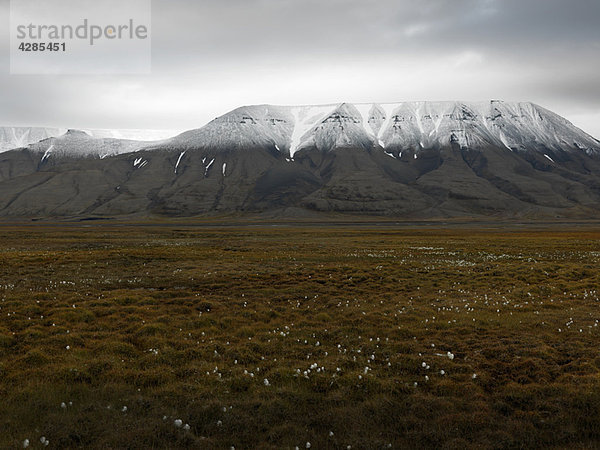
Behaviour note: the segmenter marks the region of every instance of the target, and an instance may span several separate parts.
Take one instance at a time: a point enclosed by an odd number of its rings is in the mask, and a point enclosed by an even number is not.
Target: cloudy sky
[[[152,0],[152,71],[150,75],[75,76],[57,75],[9,75],[9,0],[0,0],[0,125],[54,126],[78,128],[164,128],[182,130],[198,127],[233,108],[246,104],[311,104],[349,102],[395,102],[407,100],[481,100],[498,99],[536,102],[562,115],[600,139],[600,0],[156,0]]]

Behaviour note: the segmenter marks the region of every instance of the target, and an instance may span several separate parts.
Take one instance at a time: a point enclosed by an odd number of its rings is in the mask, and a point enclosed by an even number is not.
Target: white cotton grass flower
[[[190,425],[186,423],[183,427],[183,428],[185,431],[189,431],[190,429]]]
[[[263,382],[265,386],[270,386],[270,384],[269,380],[265,378]]]
[[[45,436],[42,436],[40,439],[40,443],[45,446],[48,446],[49,444],[49,440],[46,439]]]
[[[30,443],[29,439],[25,439],[23,442],[23,448],[28,448]]]
[[[308,449],[311,448],[311,444],[310,442],[306,442],[306,446],[304,446]]]
[[[65,402],[62,402],[60,406],[62,409],[66,409],[67,406]]]
[[[176,419],[175,421],[174,419],[174,425],[178,428],[182,427],[183,423],[184,422],[180,419]]]

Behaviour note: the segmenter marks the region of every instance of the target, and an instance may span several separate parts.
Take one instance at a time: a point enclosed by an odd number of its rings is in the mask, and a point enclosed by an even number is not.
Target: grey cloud
[[[164,3],[155,2],[155,18],[158,14],[166,20],[155,23],[155,31],[165,38],[157,44],[168,59],[169,55],[181,55],[181,45],[189,51],[184,54],[215,59],[236,57],[255,58],[261,55],[310,54],[351,54],[359,52],[388,53],[425,53],[433,55],[450,51],[457,48],[482,48],[492,52],[531,53],[532,47],[543,53],[553,49],[575,47],[598,41],[599,35],[596,21],[600,14],[600,2],[589,0],[457,0],[402,1],[388,0],[373,2],[350,0],[316,1],[264,0],[232,1],[226,9],[221,3],[212,0],[195,3],[190,7],[189,2],[179,1]],[[422,27],[423,32],[411,35],[408,30]]]
[[[14,77],[0,74],[0,122],[54,123],[58,120],[90,121],[89,126],[109,127],[118,122],[121,126],[174,128],[178,122],[187,127],[222,113],[216,99],[223,96],[222,108],[234,103],[236,92],[243,93],[238,101],[275,99],[284,104],[298,97],[290,80],[297,80],[305,91],[301,97],[307,103],[362,98],[388,91],[392,101],[403,100],[395,96],[406,91],[425,97],[432,82],[436,83],[435,93],[450,99],[468,98],[474,95],[515,100],[532,100],[544,105],[555,105],[565,111],[588,111],[596,116],[600,108],[600,88],[595,80],[600,69],[600,2],[596,0],[381,0],[377,1],[355,0],[153,0],[153,75],[149,77]],[[344,98],[335,99],[315,94],[326,81],[319,78],[325,70],[338,72],[340,83],[364,71],[364,78],[358,78]],[[8,71],[7,35],[0,30],[0,70]],[[170,94],[179,103],[164,111],[153,103],[159,96],[165,104]],[[0,0],[0,24],[8,22],[8,0]],[[119,92],[121,109],[114,111],[106,98]],[[377,74],[396,83],[382,87]],[[434,71],[420,81],[424,68]],[[471,85],[457,83],[463,75]],[[175,113],[177,106],[183,111],[180,118]],[[600,136],[599,123],[598,128],[589,132]],[[197,108],[197,116],[189,116]],[[183,104],[187,97],[192,104]]]

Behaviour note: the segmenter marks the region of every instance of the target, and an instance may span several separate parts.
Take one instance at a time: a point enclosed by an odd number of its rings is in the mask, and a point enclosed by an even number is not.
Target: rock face
[[[557,115],[532,103],[479,102],[417,102],[390,104],[349,104],[293,107],[265,105],[241,107],[216,119],[205,126],[156,143],[94,137],[75,131],[22,148],[0,154],[0,215],[33,217],[147,215],[185,216],[220,213],[325,211],[415,218],[454,217],[600,218],[600,142]]]

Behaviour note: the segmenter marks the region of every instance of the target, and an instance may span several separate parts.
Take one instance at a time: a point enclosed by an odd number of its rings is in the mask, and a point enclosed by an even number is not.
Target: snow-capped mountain
[[[600,152],[600,142],[576,127],[565,119],[550,111],[532,103],[514,103],[498,101],[483,102],[412,102],[381,104],[349,104],[310,106],[281,106],[265,105],[241,107],[214,120],[202,128],[186,132],[167,141],[167,145],[178,148],[247,148],[255,146],[270,146],[293,157],[296,152],[306,148],[316,148],[323,151],[346,147],[367,148],[379,146],[395,156],[408,149],[417,153],[420,149],[441,147],[456,144],[462,148],[482,148],[490,145],[502,146],[514,151],[533,150],[537,151],[576,149],[592,152]]]
[[[30,145],[49,138],[58,137],[67,133],[68,129],[36,127],[0,127],[0,152],[6,151],[18,148],[24,148]],[[178,132],[174,130],[149,130],[127,129],[120,130],[98,129],[85,129],[81,130],[91,137],[100,138],[107,138],[149,142],[163,140],[175,136]]]
[[[43,153],[42,162],[57,156],[82,157],[92,156],[103,158],[120,154],[134,152],[150,145],[150,142],[136,141],[132,140],[118,139],[110,137],[97,137],[80,130],[67,130],[67,132],[57,137],[51,137],[30,145],[26,148],[34,152]]]
[[[420,218],[464,217],[561,218],[587,219],[600,217],[600,143],[565,119],[533,103],[479,102],[413,102],[386,104],[347,104],[312,106],[246,106],[227,113],[204,126],[162,141],[153,142],[124,139],[128,135],[71,130],[53,137],[45,137],[55,131],[16,134],[22,147],[28,139],[43,138],[23,148],[0,154],[0,216],[31,217],[150,215],[188,216],[221,213],[311,214],[328,212]]]
[[[206,148],[231,150],[258,147],[270,147],[291,157],[300,150],[313,148],[326,152],[338,148],[369,148],[380,146],[386,153],[398,157],[408,150],[416,155],[423,149],[439,148],[454,144],[462,148],[477,149],[492,145],[505,147],[513,151],[533,150],[538,152],[580,150],[590,153],[600,152],[600,142],[555,113],[532,103],[515,103],[499,101],[484,102],[414,102],[371,104],[356,104],[344,103],[335,105],[295,106],[258,105],[241,107],[221,116],[199,129],[187,131],[174,137],[175,132],[167,130],[115,130],[89,129],[81,130],[91,138],[136,141],[145,143],[141,145],[130,143],[119,145],[112,141],[90,141],[86,146],[81,142],[63,146],[66,153],[72,147],[74,156],[96,154],[104,156],[138,150],[142,147],[183,149]],[[0,127],[0,151],[25,147],[35,144],[33,148],[47,150],[47,146],[39,141],[64,135],[69,131],[55,128],[24,128]]]

